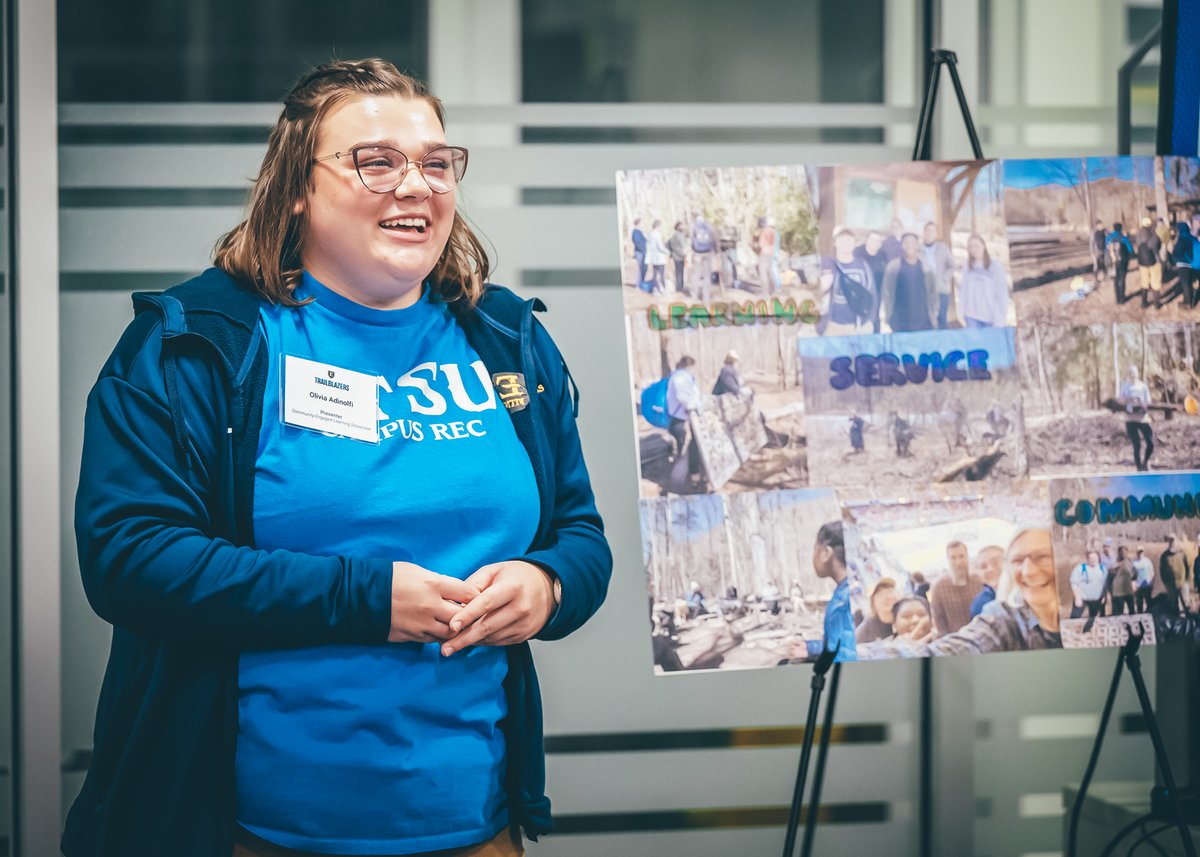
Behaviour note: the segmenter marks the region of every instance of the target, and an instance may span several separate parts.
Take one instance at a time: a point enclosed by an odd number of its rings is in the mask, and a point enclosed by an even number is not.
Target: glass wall
[[[544,0],[523,0],[521,7],[522,94],[525,102],[763,103],[882,103],[884,98],[884,0],[859,0],[849,5],[828,0],[774,0],[745,4],[734,13],[727,3],[677,0],[650,4],[627,0],[607,0],[577,5]]]
[[[365,0],[349,5],[328,0],[259,0],[250,4],[228,0],[128,0],[119,4],[99,4],[76,0],[58,0],[59,98],[66,103],[276,102],[307,67],[334,57],[386,56],[418,76],[427,74],[426,44],[427,16],[424,0]]]

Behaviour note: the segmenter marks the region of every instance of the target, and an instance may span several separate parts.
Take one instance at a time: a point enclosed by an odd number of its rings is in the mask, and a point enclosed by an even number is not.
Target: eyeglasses
[[[410,166],[415,166],[433,193],[446,193],[454,189],[464,176],[468,160],[468,149],[456,146],[440,147],[427,153],[418,161],[411,161],[399,150],[384,146],[357,146],[346,152],[337,152],[330,155],[314,158],[314,162],[351,157],[362,184],[369,190],[376,193],[390,193],[402,184]]]
[[[1053,552],[1049,550],[1041,550],[1023,554],[1015,554],[1009,557],[1008,561],[1011,567],[1015,569],[1020,568],[1027,560],[1037,565],[1042,565],[1053,561]]]

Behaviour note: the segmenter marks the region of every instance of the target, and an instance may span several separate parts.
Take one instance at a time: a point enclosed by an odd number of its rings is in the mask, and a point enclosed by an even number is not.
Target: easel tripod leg
[[[833,720],[839,684],[841,663],[834,663],[828,696],[826,701],[820,742],[817,755],[814,778],[805,819],[805,827],[801,850],[801,857],[811,857],[823,784],[827,756],[833,728]]]

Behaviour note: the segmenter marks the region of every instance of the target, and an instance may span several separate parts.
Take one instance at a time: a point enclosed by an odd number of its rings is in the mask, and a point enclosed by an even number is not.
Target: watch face
[[[556,605],[561,604],[562,592],[562,586],[560,578],[555,577],[553,585],[553,592]]]

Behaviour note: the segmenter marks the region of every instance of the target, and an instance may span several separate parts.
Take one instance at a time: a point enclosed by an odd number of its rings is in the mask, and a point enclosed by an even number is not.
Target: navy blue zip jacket
[[[92,757],[85,783],[67,818],[61,849],[67,857],[229,857],[235,838],[234,758],[237,730],[238,650],[335,644],[385,644],[390,629],[392,561],[256,550],[252,533],[254,470],[268,361],[257,321],[261,299],[218,270],[213,269],[164,293],[134,295],[137,311],[89,395],[75,528],[84,589],[95,612],[114,626],[110,656],[98,703]],[[524,559],[550,570],[562,583],[562,602],[537,638],[559,639],[582,625],[604,601],[612,562],[581,453],[575,421],[578,396],[558,350],[532,314],[541,302],[522,301],[507,289],[490,285],[476,308],[449,305],[490,373],[522,373],[529,401],[509,408],[517,435],[530,456],[542,504],[534,543]],[[507,785],[511,817],[533,840],[552,826],[546,795],[540,696],[529,644],[508,647]]]

